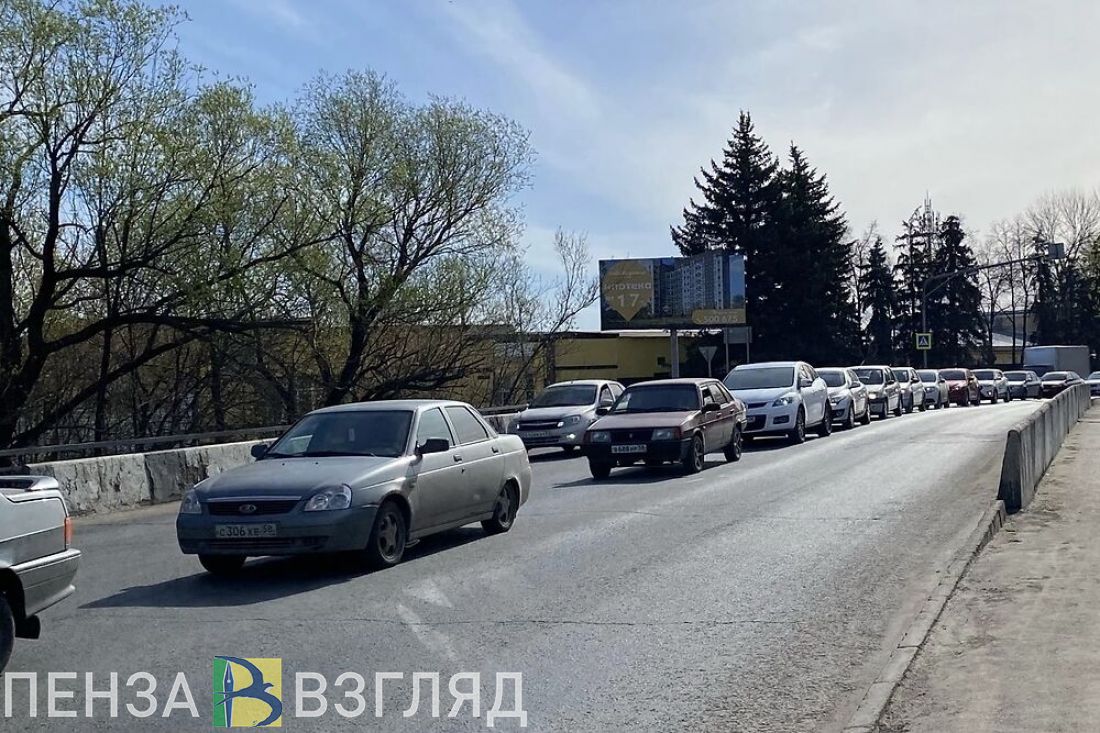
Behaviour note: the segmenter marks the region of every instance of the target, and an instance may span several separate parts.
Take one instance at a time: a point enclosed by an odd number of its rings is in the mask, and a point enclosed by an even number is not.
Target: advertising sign
[[[711,252],[690,257],[614,260],[600,260],[601,328],[605,330],[676,329],[719,327],[745,324],[744,257],[720,252]]]

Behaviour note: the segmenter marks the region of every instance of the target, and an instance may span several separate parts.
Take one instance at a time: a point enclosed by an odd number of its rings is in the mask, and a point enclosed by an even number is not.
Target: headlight
[[[610,433],[607,431],[592,431],[587,434],[588,436],[589,442],[596,443],[609,443],[611,439]]]
[[[794,393],[787,393],[777,398],[772,404],[773,407],[776,407],[793,404],[798,396]]]
[[[878,390],[869,390],[867,394],[870,399],[876,399],[880,397],[882,393]]]
[[[575,415],[564,418],[558,422],[557,427],[561,428],[563,427],[575,425],[581,422],[582,418],[580,415]]]
[[[179,514],[202,514],[202,509],[196,491],[192,488],[182,498],[179,510]]]
[[[351,505],[352,495],[350,487],[344,485],[334,488],[324,489],[312,496],[306,504],[304,511],[323,511],[348,509]]]
[[[680,438],[680,430],[677,428],[664,428],[662,429],[655,429],[652,434],[652,440],[656,441],[667,440],[675,440]]]

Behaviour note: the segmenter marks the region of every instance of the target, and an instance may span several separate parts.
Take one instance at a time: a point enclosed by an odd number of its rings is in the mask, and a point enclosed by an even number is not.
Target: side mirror
[[[262,458],[267,454],[269,447],[267,443],[259,443],[251,446],[250,451],[252,457],[258,460]]]
[[[813,386],[813,380],[806,378],[801,378],[799,381],[799,389],[809,388]]]
[[[721,409],[720,405],[713,403],[707,403],[702,406],[702,413],[705,414],[716,412]]]
[[[598,404],[597,408],[610,408],[614,403],[614,399],[602,399]]]
[[[596,416],[603,416],[607,415],[610,410],[610,405],[604,405],[602,404],[596,408]]]
[[[429,438],[417,447],[417,454],[423,456],[423,455],[446,452],[451,449],[450,442],[443,438]]]
[[[863,386],[862,382],[858,381],[854,381],[851,385],[852,388],[858,388]]]

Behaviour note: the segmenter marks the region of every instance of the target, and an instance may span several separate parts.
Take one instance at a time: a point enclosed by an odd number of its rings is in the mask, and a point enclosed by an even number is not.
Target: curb
[[[843,729],[844,733],[872,733],[886,709],[894,693],[971,562],[1004,524],[1006,517],[1005,504],[996,499],[986,511],[965,544],[948,567],[940,581],[908,628],[874,683],[868,689],[852,717]]]

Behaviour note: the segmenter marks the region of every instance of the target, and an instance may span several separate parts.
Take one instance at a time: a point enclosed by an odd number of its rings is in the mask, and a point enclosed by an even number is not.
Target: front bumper
[[[1055,387],[1051,387],[1043,386],[1041,389],[1041,396],[1045,398],[1051,398],[1056,396],[1066,388],[1060,385]]]
[[[889,397],[884,395],[882,396],[874,397],[868,396],[868,409],[875,414],[885,414],[889,409]]]
[[[938,388],[932,387],[934,388],[925,388],[923,391],[923,400],[924,404],[934,404],[941,400],[941,394]]]
[[[513,430],[511,433],[519,437],[527,448],[568,446],[578,446],[582,444],[587,425],[583,422],[572,426],[547,430]]]
[[[341,510],[314,512],[295,511],[284,514],[247,517],[179,514],[176,521],[177,539],[183,554],[240,555],[253,556],[310,554],[360,550],[366,546],[378,506],[370,505]],[[276,529],[274,537],[216,538],[216,525],[261,525],[274,524]]]
[[[830,409],[833,422],[844,422],[847,418],[849,412],[852,408],[852,399],[845,399],[835,403],[830,400]]]
[[[66,598],[74,592],[73,580],[79,566],[81,555],[80,550],[70,549],[63,552],[49,555],[11,568],[19,579],[23,592],[23,609],[25,617],[30,617]]]
[[[587,443],[583,445],[583,454],[593,461],[605,463],[617,463],[625,465],[641,460],[671,462],[678,462],[684,459],[690,449],[692,438],[689,436],[678,440],[668,441],[650,441],[629,444],[644,446],[644,452],[617,453],[614,449],[628,444],[614,443]]]
[[[771,406],[749,410],[747,414],[747,421],[743,429],[743,434],[747,435],[752,434],[785,433],[794,427],[799,406],[796,402],[789,405],[777,406]]]
[[[1008,394],[1014,399],[1027,399],[1030,390],[1023,384],[1016,386],[1010,385],[1008,389]],[[1038,390],[1031,390],[1036,392]]]

